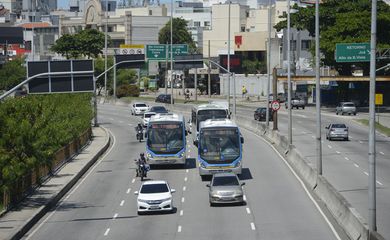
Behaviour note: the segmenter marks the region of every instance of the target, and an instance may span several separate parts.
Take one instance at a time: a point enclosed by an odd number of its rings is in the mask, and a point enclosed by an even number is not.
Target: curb
[[[23,226],[22,226],[13,233],[9,239],[12,240],[16,240],[21,238],[54,206],[55,206],[60,199],[66,194],[87,171],[99,158],[107,149],[109,147],[111,140],[110,136],[108,132],[104,127],[100,127],[106,134],[106,141],[104,145],[83,168],[64,186],[61,191],[56,194],[53,198],[51,198],[45,206],[41,206],[37,211],[34,216],[27,220]]]

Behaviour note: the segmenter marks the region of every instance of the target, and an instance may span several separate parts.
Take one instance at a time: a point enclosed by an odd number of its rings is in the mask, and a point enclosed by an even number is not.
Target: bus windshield
[[[228,112],[224,109],[212,109],[208,110],[199,110],[197,114],[197,129],[199,132],[199,128],[200,122],[205,121],[209,119],[223,119],[228,118],[227,113]]]
[[[179,152],[184,146],[183,123],[168,123],[170,124],[162,123],[154,123],[149,126],[148,131],[147,145],[150,150],[157,154],[164,154],[169,153],[173,154]]]
[[[201,158],[212,164],[231,163],[240,156],[240,138],[239,134],[238,129],[234,128],[227,128],[225,129],[203,129],[200,134],[200,144],[199,153]]]

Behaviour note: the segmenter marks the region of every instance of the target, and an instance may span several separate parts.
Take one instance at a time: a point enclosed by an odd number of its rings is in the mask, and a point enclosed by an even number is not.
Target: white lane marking
[[[328,145],[328,148],[332,149],[332,146],[330,145]]]
[[[130,126],[134,126],[132,124],[128,124]]]
[[[354,166],[358,168],[359,168],[359,165],[355,163],[354,162]]]
[[[109,119],[113,121],[115,119],[111,118]]]
[[[183,210],[180,211],[180,216],[183,216]]]
[[[183,191],[186,191],[186,186],[183,186]]]
[[[186,173],[190,172],[188,171],[190,170],[186,169]]]
[[[190,155],[188,155],[187,158],[190,158]]]
[[[291,129],[295,131],[296,129],[297,128],[293,128]]]
[[[251,212],[249,208],[246,208],[247,214],[251,214]]]
[[[255,226],[253,222],[251,222],[250,226],[251,224],[251,229],[254,230],[256,230]]]
[[[345,160],[349,161],[350,159],[347,157],[345,157]]]
[[[119,123],[123,123],[124,122],[120,120]]]
[[[315,136],[314,135],[310,136],[314,139],[315,139]]]
[[[113,139],[113,143],[111,147],[108,150],[96,164],[96,165],[91,168],[85,177],[81,179],[81,180],[78,184],[68,195],[69,196],[71,196],[81,185],[88,177],[93,171],[94,173],[94,169],[98,167],[103,160],[107,157],[114,148],[114,147],[116,144],[116,138],[109,129],[105,129],[107,128],[100,126],[104,129],[111,135]],[[26,239],[27,240],[31,239],[31,238],[47,221],[56,213],[57,209],[63,205],[65,201],[61,201],[57,206],[52,213],[47,216],[37,227]]]
[[[128,188],[126,192],[128,195],[130,193],[131,189],[132,188]]]
[[[133,184],[135,182],[135,178],[133,178],[132,181]]]
[[[184,203],[185,199],[186,198],[182,197],[181,202]]]
[[[104,234],[104,236],[107,236],[110,231],[110,228],[107,228]]]
[[[377,181],[376,181],[379,185],[383,185],[381,182]]]
[[[364,171],[364,174],[368,176],[369,176],[368,172]]]
[[[178,228],[178,232],[181,232],[182,230],[182,228],[179,224]]]
[[[244,201],[246,201],[246,195],[244,195],[243,198]]]
[[[351,139],[353,139],[353,137],[351,136],[348,137]]]
[[[186,176],[184,179],[185,183],[188,179]]]
[[[363,144],[363,141],[359,141],[360,144]]]
[[[188,150],[189,154],[191,151],[189,148]]]
[[[113,215],[113,219],[116,219],[118,217],[118,213],[115,213],[114,217]]]
[[[381,155],[385,155],[384,152],[380,152]]]
[[[125,202],[123,199],[120,204],[120,206],[123,206]]]
[[[316,207],[327,223],[334,235],[338,240],[342,240],[332,224],[312,196],[309,192],[306,186],[303,181],[297,174],[294,170],[286,160],[277,150],[273,145],[265,140],[261,137],[252,132],[248,131],[249,132],[253,134],[256,137],[260,139],[265,143],[269,145],[275,152],[284,162],[288,167],[293,174],[300,183],[302,187],[303,188],[310,199]],[[245,194],[244,196],[244,201],[245,199]]]
[[[304,131],[302,131],[302,134],[306,134],[306,132]]]
[[[336,151],[337,154],[340,154],[342,152]]]
[[[324,140],[321,140],[322,143],[324,143]]]

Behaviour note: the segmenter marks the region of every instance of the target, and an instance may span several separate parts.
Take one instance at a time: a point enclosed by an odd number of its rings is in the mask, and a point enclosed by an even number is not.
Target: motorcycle
[[[149,165],[145,163],[146,164],[139,164],[139,161],[137,160],[133,160],[136,161],[138,166],[136,170],[136,176],[141,178],[141,182],[142,181],[147,177],[147,173],[150,169],[150,166]]]
[[[143,131],[139,129],[135,130],[137,131],[136,137],[138,141],[139,140],[140,143],[143,139]]]

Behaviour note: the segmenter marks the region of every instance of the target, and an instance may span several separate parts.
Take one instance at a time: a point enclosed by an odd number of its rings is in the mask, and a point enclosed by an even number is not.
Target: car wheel
[[[139,215],[142,215],[143,213],[139,211],[137,211],[138,216]]]
[[[354,112],[353,115],[356,115],[356,112]]]
[[[341,112],[341,115],[344,115],[344,112]]]
[[[216,205],[214,203],[210,202],[210,207],[214,207]]]
[[[332,141],[332,139],[329,135],[328,140],[331,141]]]
[[[339,114],[337,110],[336,113],[337,116]]]
[[[303,106],[302,109],[305,109],[305,106]]]
[[[343,140],[348,141],[349,141],[349,137],[347,137]]]

